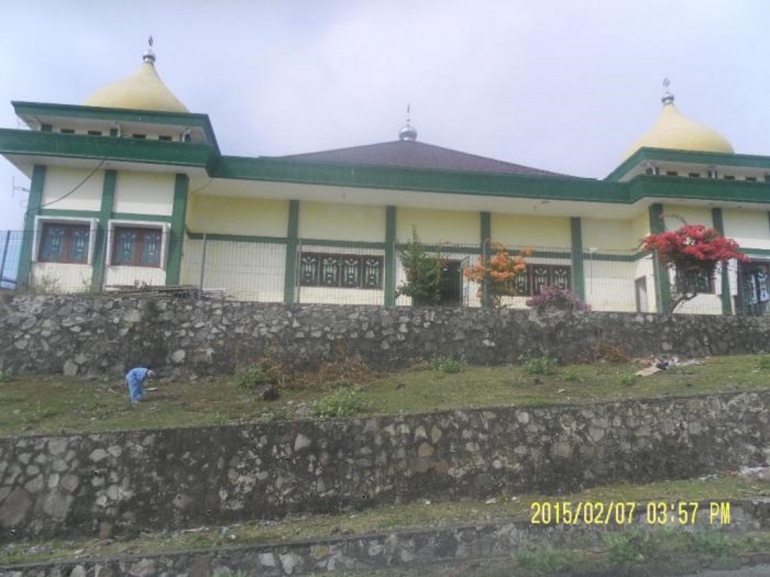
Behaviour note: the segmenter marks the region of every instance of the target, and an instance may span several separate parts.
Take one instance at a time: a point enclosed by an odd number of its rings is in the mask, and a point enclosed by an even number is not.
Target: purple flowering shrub
[[[586,312],[591,311],[591,306],[585,303],[574,293],[568,289],[551,285],[549,286],[541,286],[539,294],[528,299],[525,304],[530,307],[535,309],[539,313],[544,313],[554,311],[582,311]]]

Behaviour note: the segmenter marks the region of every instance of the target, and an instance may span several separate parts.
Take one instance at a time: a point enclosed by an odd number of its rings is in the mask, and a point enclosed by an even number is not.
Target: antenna
[[[12,175],[12,197],[15,197],[14,193],[17,191],[21,191],[29,193],[30,191],[29,189],[24,187],[18,186],[15,185],[15,175]]]

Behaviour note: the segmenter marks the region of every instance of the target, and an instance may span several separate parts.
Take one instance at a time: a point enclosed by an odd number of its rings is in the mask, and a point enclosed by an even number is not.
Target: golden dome
[[[84,101],[85,106],[176,112],[189,112],[185,105],[166,87],[155,70],[155,56],[152,50],[148,50],[143,57],[143,62],[137,71],[130,76],[107,86],[95,92]]]
[[[629,148],[624,156],[624,161],[642,147],[658,148],[691,151],[733,154],[734,150],[731,144],[722,135],[710,128],[683,116],[673,104],[674,95],[666,91],[662,99],[663,103],[663,109],[651,129],[640,138]]]

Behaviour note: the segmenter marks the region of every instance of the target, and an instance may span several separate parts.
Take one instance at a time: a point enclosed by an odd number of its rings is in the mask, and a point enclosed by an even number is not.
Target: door
[[[770,270],[770,263],[756,261],[748,264],[741,263],[739,270],[740,274],[739,294],[740,306],[739,310],[741,314],[752,316],[766,315],[770,310],[770,283],[768,282]]]
[[[463,297],[462,282],[462,261],[454,260],[445,260],[442,264],[440,290],[440,304],[443,306],[461,306]]]
[[[646,281],[646,276],[635,279],[635,284],[636,306],[637,312],[645,313],[648,312],[648,297]]]

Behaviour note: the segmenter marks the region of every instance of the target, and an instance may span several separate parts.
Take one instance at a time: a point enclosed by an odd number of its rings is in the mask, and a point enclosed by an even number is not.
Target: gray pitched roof
[[[277,158],[317,162],[411,168],[502,173],[541,176],[566,176],[561,174],[466,153],[416,141],[399,140],[389,142],[301,154],[281,156]]]

